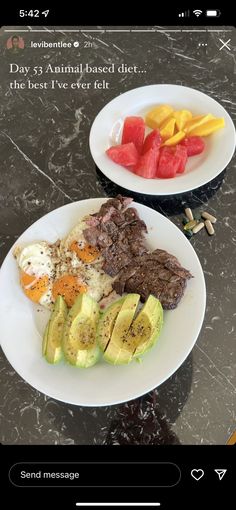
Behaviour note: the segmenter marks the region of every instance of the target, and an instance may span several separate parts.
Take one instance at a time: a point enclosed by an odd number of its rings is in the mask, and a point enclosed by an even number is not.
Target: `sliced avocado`
[[[104,353],[105,360],[113,364],[127,364],[132,360],[132,356],[136,346],[133,342],[133,338],[127,339],[128,332],[134,317],[140,298],[140,294],[128,294],[125,298],[118,314],[116,318],[110,340]]]
[[[147,300],[142,309],[131,325],[128,335],[128,341],[134,340],[135,346],[134,356],[139,356],[143,354],[153,346],[157,339],[160,333],[163,323],[163,311],[162,306],[159,300],[150,294]]]
[[[50,319],[48,323],[44,334],[43,343],[43,354],[48,362],[53,364],[57,363],[61,360],[62,356],[62,342],[63,334],[67,313],[67,307],[65,302],[62,296],[58,296],[55,303]]]
[[[74,304],[68,314],[64,330],[63,342],[63,351],[66,359],[69,363],[79,367],[86,368],[95,364],[98,360],[100,351],[96,339],[96,330],[99,317],[99,307],[95,300],[85,293],[78,296]]]
[[[97,341],[100,348],[104,353],[109,342],[111,337],[115,322],[115,321],[123,303],[125,298],[124,297],[109,305],[105,311],[102,314],[99,321],[97,329]]]
[[[45,356],[46,352],[47,343],[48,339],[49,322],[48,320],[48,322],[45,329],[43,337],[42,350],[42,355]]]

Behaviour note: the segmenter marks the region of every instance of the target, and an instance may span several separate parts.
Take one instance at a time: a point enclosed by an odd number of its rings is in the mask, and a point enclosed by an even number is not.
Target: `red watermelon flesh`
[[[197,136],[192,136],[186,138],[180,142],[180,145],[184,146],[187,150],[187,155],[189,156],[193,156],[202,153],[205,147],[205,143],[201,137]]]
[[[137,164],[134,168],[134,172],[138,175],[142,177],[152,179],[156,177],[156,172],[157,164],[159,157],[159,150],[157,149],[150,149],[150,150],[141,156],[140,156],[139,160]]]
[[[142,154],[145,154],[148,150],[156,148],[157,149],[160,147],[162,140],[159,130],[155,129],[156,130],[152,130],[146,137],[143,146],[142,150]]]
[[[165,147],[159,152],[161,152],[158,165],[157,168],[156,176],[160,178],[172,178],[176,175],[179,165],[179,159],[175,157],[175,152],[172,148],[166,147]]]
[[[175,146],[175,150],[174,155],[175,153],[175,158],[178,159],[179,163],[177,173],[183,173],[185,169],[186,164],[188,157],[187,151],[186,147],[183,146],[178,144],[178,145]]]
[[[126,143],[128,144],[123,144],[111,147],[107,150],[106,149],[106,153],[111,160],[120,165],[128,167],[132,167],[136,165],[138,163],[139,155],[135,146],[134,143]]]
[[[132,142],[136,147],[137,151],[141,154],[144,140],[145,132],[145,123],[143,118],[142,117],[130,116],[131,117],[126,117],[123,128],[122,139],[122,144],[126,144]]]

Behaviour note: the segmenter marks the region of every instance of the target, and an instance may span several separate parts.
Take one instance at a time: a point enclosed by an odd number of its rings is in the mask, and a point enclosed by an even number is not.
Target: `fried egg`
[[[98,302],[109,294],[112,290],[112,285],[113,279],[102,270],[103,258],[99,251],[94,247],[88,244],[84,238],[83,231],[87,226],[88,215],[80,221],[69,233],[64,239],[60,240],[53,244],[43,241],[29,244],[23,248],[17,247],[14,254],[18,264],[20,272],[20,283],[23,290],[27,297],[33,301],[51,309],[58,295],[62,295],[67,303],[68,307],[72,306],[78,294],[86,292]]]
[[[14,253],[20,270],[20,282],[23,290],[28,298],[35,302],[50,308],[53,282],[55,274],[55,265],[53,262],[51,246],[46,242],[42,241],[43,242],[32,243],[22,248],[17,247]]]
[[[112,278],[103,271],[102,267],[104,260],[100,252],[94,247],[87,243],[82,232],[88,227],[89,216],[86,216],[70,231],[68,235],[61,243],[61,260],[63,257],[63,251],[71,260],[71,265],[79,274],[82,282],[86,285],[88,294],[98,302],[112,291],[112,283],[114,279]]]
[[[70,231],[67,237],[63,240],[61,244],[61,248],[74,252],[80,260],[86,263],[91,263],[101,261],[100,253],[96,248],[92,246],[87,243],[84,237],[83,232],[88,226],[87,221],[89,220],[89,216],[86,216]]]

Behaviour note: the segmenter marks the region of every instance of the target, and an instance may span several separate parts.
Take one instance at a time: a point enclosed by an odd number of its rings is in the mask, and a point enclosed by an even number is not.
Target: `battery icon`
[[[218,9],[214,10],[207,10],[206,12],[206,16],[209,17],[218,17],[222,14],[221,13]]]

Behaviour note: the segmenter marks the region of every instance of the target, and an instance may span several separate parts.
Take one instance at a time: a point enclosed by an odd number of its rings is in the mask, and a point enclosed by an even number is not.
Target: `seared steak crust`
[[[183,295],[186,285],[187,280],[192,277],[191,273],[181,266],[177,258],[165,251],[157,249],[153,252],[144,254],[134,258],[130,264],[125,268],[114,282],[113,287],[119,295],[125,292],[136,292],[140,294],[142,301],[146,300],[151,293],[159,299],[164,309],[172,309],[176,308]]]

